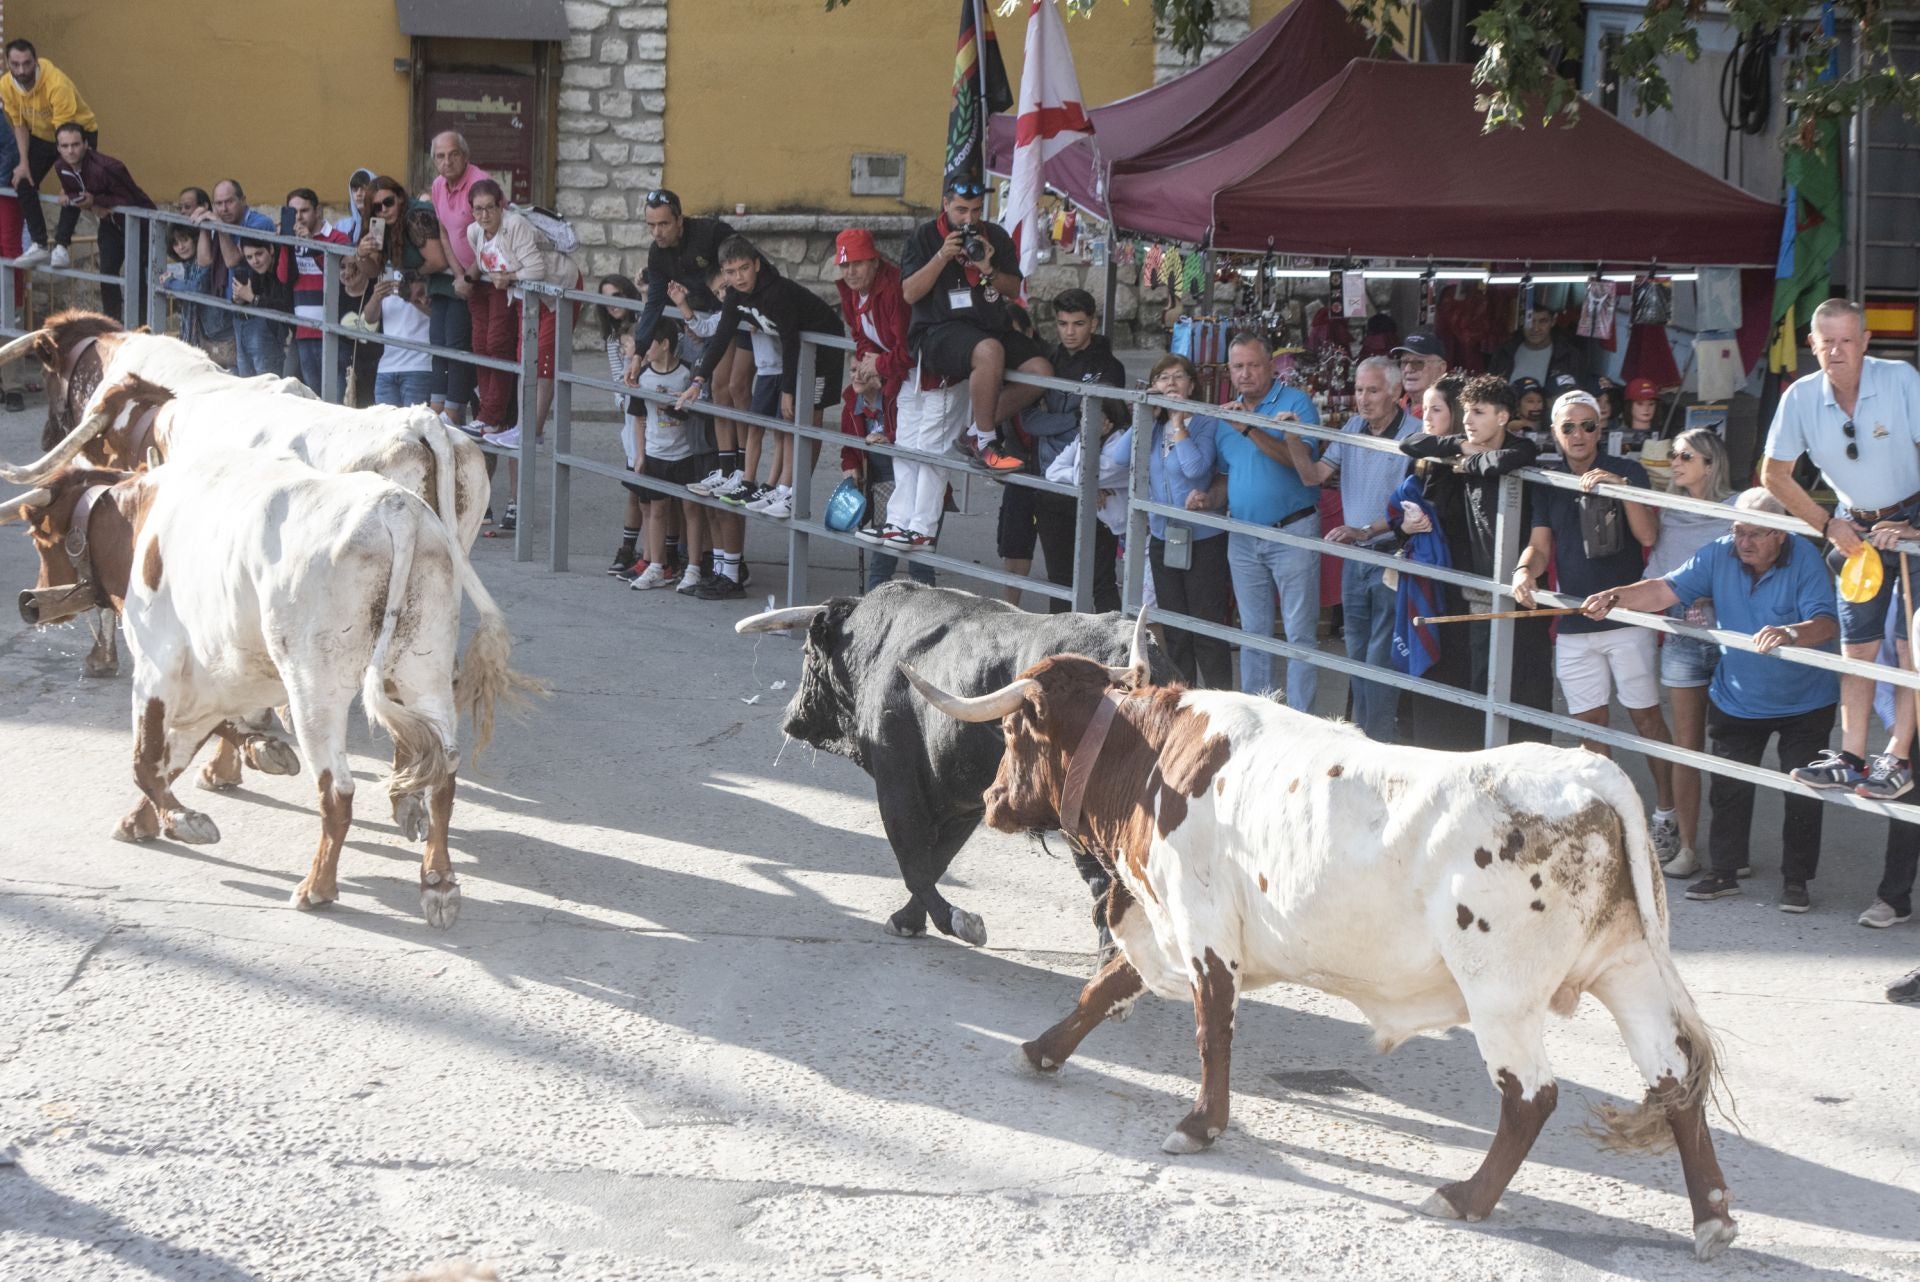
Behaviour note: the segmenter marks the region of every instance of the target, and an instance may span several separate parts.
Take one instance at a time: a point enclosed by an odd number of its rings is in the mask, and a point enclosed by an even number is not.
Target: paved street
[[[251,775],[236,794],[182,793],[220,824],[217,846],[120,845],[108,835],[132,802],[127,681],[82,678],[83,628],[0,630],[0,1279],[385,1280],[451,1257],[491,1263],[505,1280],[719,1276],[883,1278],[1913,1278],[1920,1270],[1920,1113],[1913,1106],[1920,1012],[1884,1003],[1881,987],[1920,960],[1920,925],[1872,933],[1853,924],[1877,879],[1882,826],[1832,814],[1812,914],[1777,913],[1778,845],[1769,836],[1741,899],[1672,906],[1681,971],[1723,1042],[1743,1129],[1715,1131],[1743,1234],[1722,1261],[1696,1265],[1677,1158],[1608,1155],[1577,1131],[1589,1104],[1640,1095],[1613,1023],[1594,1001],[1550,1029],[1561,1107],[1492,1220],[1472,1227],[1414,1213],[1432,1186],[1470,1173],[1489,1141],[1497,1105],[1468,1031],[1419,1038],[1383,1059],[1351,1007],[1303,990],[1270,989],[1245,1003],[1237,1027],[1232,1128],[1209,1154],[1172,1160],[1158,1146],[1198,1085],[1191,1009],[1147,997],[1127,1022],[1100,1029],[1056,1082],[1013,1073],[1012,1048],[1065,1013],[1092,960],[1084,891],[1066,859],[984,832],[957,859],[949,896],[987,919],[989,947],[890,938],[880,924],[905,898],[862,773],[782,740],[778,716],[798,674],[798,641],[731,633],[750,607],[630,592],[600,574],[620,522],[613,485],[581,479],[573,575],[512,563],[507,540],[481,540],[475,562],[514,624],[517,665],[551,682],[554,695],[463,770],[453,841],[465,912],[446,934],[418,917],[415,849],[386,815],[381,750],[355,715],[358,810],[333,908],[300,914],[285,906],[319,835],[308,781]],[[30,584],[34,558],[18,529],[0,530],[0,587]],[[992,502],[952,527],[945,550],[990,554]],[[0,418],[0,457],[32,455],[42,409]],[[750,546],[759,601],[781,581],[773,539]],[[820,594],[849,587],[851,554],[835,548],[813,580]],[[1755,831],[1777,833],[1779,803],[1767,799]]]

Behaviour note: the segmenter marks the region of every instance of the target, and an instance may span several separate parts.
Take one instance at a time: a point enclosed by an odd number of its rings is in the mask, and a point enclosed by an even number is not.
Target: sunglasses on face
[[[384,198],[375,200],[374,205],[375,209],[389,209],[397,207],[399,203],[397,197],[388,196]]]
[[[1587,434],[1597,434],[1600,429],[1598,423],[1593,421],[1567,421],[1559,425],[1560,430],[1567,432],[1579,432]]]
[[[1675,450],[1671,456],[1674,461],[1692,462],[1700,459],[1703,457],[1688,450]]]
[[[1857,434],[1856,424],[1849,418],[1843,425],[1842,431],[1849,440],[1845,448],[1846,456],[1850,461],[1857,461],[1859,454],[1858,446],[1855,439]]]

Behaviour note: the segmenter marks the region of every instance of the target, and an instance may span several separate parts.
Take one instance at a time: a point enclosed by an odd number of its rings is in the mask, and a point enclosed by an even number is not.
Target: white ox
[[[265,375],[243,380],[227,372],[201,349],[167,336],[124,329],[117,320],[99,313],[68,309],[53,316],[40,328],[0,346],[0,367],[30,355],[42,364],[47,400],[47,415],[41,447],[49,450],[88,415],[102,387],[128,375],[138,375],[177,392],[206,392],[242,388],[310,400],[313,394],[296,380]],[[83,664],[88,676],[111,677],[119,671],[112,616],[103,611],[90,611],[86,617],[96,643]],[[109,467],[119,464],[98,450],[93,460]]]
[[[43,612],[81,608],[61,586],[85,580],[122,611],[133,661],[134,775],[144,798],[115,830],[123,840],[218,841],[213,820],[182,805],[170,787],[205,740],[232,719],[258,708],[283,705],[318,792],[323,831],[312,867],[291,898],[302,909],[335,900],[337,860],[351,819],[354,783],[346,750],[348,713],[357,691],[369,717],[395,740],[394,799],[427,794],[428,831],[421,873],[421,910],[432,925],[450,926],[460,905],[446,841],[454,794],[459,712],[474,716],[476,752],[490,737],[496,702],[533,683],[509,670],[511,641],[503,618],[440,519],[413,494],[373,474],[322,474],[293,459],[209,452],[138,475],[75,468],[0,507],[0,520],[26,519],[40,555]],[[456,676],[461,591],[472,597],[481,619]]]
[[[1718,1078],[1714,1044],[1669,956],[1664,895],[1637,795],[1619,767],[1587,751],[1525,747],[1459,755],[1371,742],[1350,726],[1314,718],[1254,696],[1147,685],[1137,640],[1135,667],[1115,670],[1078,655],[1050,657],[998,692],[960,699],[908,674],[925,698],[961,721],[1000,720],[1007,748],[986,799],[986,822],[1006,832],[1061,828],[1098,854],[1115,876],[1107,917],[1122,954],[1093,977],[1069,1017],[1020,1049],[1022,1066],[1054,1072],[1092,1029],[1148,990],[1195,1005],[1202,1073],[1198,1102],[1162,1145],[1177,1154],[1208,1147],[1227,1125],[1229,1046],[1240,992],[1277,983],[1301,984],[1350,1000],[1367,1017],[1384,1052],[1420,1031],[1470,1023],[1502,1105],[1493,1145],[1473,1177],[1438,1189],[1421,1208],[1431,1214],[1477,1221],[1491,1212],[1555,1105],[1558,1091],[1542,1038],[1548,1012],[1567,1015],[1589,991],[1611,1011],[1649,1091],[1637,1108],[1597,1110],[1602,1142],[1625,1151],[1678,1145],[1700,1259],[1718,1254],[1737,1231],[1703,1111]]]

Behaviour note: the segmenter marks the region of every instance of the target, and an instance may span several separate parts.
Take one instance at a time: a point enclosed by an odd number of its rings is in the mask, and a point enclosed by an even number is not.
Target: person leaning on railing
[[[1861,307],[1845,299],[1829,299],[1813,311],[1810,344],[1822,373],[1797,380],[1782,394],[1764,451],[1763,483],[1791,512],[1832,541],[1828,563],[1835,573],[1866,542],[1884,551],[1920,537],[1913,521],[1920,517],[1920,372],[1905,362],[1866,356],[1869,334]],[[1841,679],[1841,747],[1827,750],[1792,773],[1795,780],[1820,788],[1849,788],[1862,796],[1888,801],[1906,794],[1914,780],[1909,755],[1915,723],[1912,699],[1897,699],[1895,726],[1884,751],[1865,760],[1874,684],[1868,678],[1847,676]],[[1908,637],[1910,610],[1898,565],[1890,564],[1878,592],[1866,602],[1839,601],[1842,654],[1868,663],[1875,660],[1891,609],[1899,667],[1913,667]],[[1809,455],[1840,502],[1830,514],[1792,478],[1800,455]]]
[[[44,212],[39,200],[39,185],[58,159],[57,127],[69,123],[78,124],[89,148],[98,144],[98,122],[71,79],[51,62],[39,58],[33,43],[17,38],[6,45],[7,75],[0,79],[0,107],[4,107],[14,135],[16,159],[11,171],[12,184],[21,200],[25,229],[34,244],[21,257],[22,267],[49,263],[58,269],[70,266],[69,247],[78,224],[80,207],[66,206],[60,213],[50,248]]]
[[[1652,613],[1710,598],[1721,629],[1750,635],[1758,653],[1724,645],[1709,688],[1708,732],[1714,757],[1758,766],[1770,739],[1778,737],[1778,757],[1784,766],[1824,746],[1831,735],[1839,689],[1835,674],[1820,668],[1788,663],[1771,653],[1785,645],[1832,652],[1840,631],[1830,579],[1818,551],[1811,543],[1774,528],[1735,521],[1729,533],[1706,544],[1684,564],[1664,575],[1593,592],[1582,602],[1584,616],[1598,623],[1615,607]],[[1687,899],[1711,900],[1740,894],[1739,875],[1748,868],[1755,784],[1727,775],[1715,775],[1710,786],[1710,873],[1687,888]],[[1800,913],[1811,907],[1807,884],[1817,872],[1824,807],[1818,800],[1791,794],[1783,802],[1781,912]],[[1738,511],[1784,513],[1784,506],[1764,489],[1742,492],[1734,506]]]
[[[1154,598],[1162,609],[1224,626],[1230,622],[1230,599],[1226,533],[1216,527],[1189,524],[1150,514],[1148,556]],[[1207,510],[1217,455],[1217,435],[1225,426],[1214,417],[1156,408],[1148,460],[1148,493],[1153,502],[1191,510]],[[1232,689],[1232,654],[1225,640],[1190,632],[1169,621],[1163,629],[1168,656],[1191,686],[1209,689]],[[1186,357],[1170,353],[1156,362],[1149,375],[1149,386],[1155,394],[1182,400],[1194,400],[1199,386],[1198,371]]]
[[[122,162],[93,149],[82,126],[71,121],[56,128],[59,158],[54,169],[62,191],[62,206],[94,213],[97,220],[97,271],[110,276],[120,272],[130,250],[137,265],[136,278],[144,279],[145,239],[139,226],[130,227],[124,215],[117,212],[125,208],[155,209],[154,202],[142,191]],[[117,281],[100,285],[103,312],[117,318],[122,315],[123,289]],[[138,290],[135,301],[139,322],[145,322],[145,290]]]

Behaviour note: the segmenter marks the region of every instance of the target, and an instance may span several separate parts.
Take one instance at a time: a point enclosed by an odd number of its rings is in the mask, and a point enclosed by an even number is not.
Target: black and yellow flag
[[[961,18],[954,65],[945,169],[945,183],[970,182],[985,185],[986,120],[990,114],[1009,109],[1015,102],[991,20],[980,0],[961,0]]]

